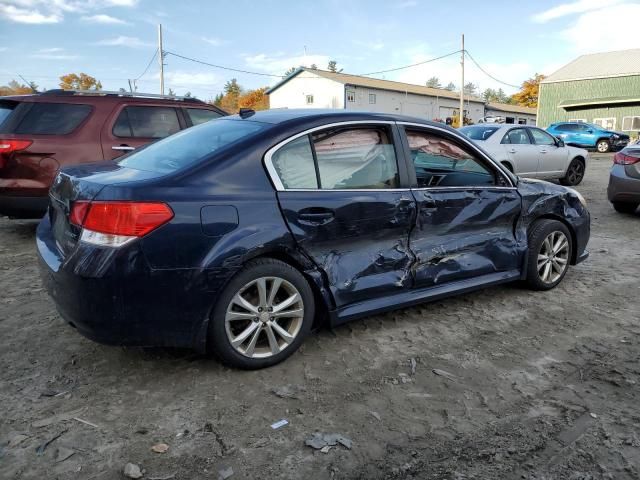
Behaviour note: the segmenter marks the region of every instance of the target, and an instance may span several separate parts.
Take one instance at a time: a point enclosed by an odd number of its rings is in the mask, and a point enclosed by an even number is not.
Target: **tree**
[[[514,102],[518,105],[527,107],[536,108],[538,104],[539,90],[539,84],[545,77],[544,75],[536,73],[533,77],[523,82],[520,91],[511,97]]]
[[[224,86],[224,90],[225,94],[230,95],[239,95],[241,92],[241,86],[237,83],[237,79],[234,78],[229,81],[226,82]]]
[[[470,95],[475,95],[478,87],[474,83],[470,82],[469,82],[464,85],[464,93]]]
[[[194,98],[196,97],[192,97],[192,95],[190,91],[187,91],[184,95],[185,98]]]
[[[213,104],[220,107],[222,103],[222,100],[224,96],[222,93],[218,93],[215,97],[213,101]]]
[[[74,73],[68,74],[60,77],[60,87],[65,90],[102,90],[102,83],[93,77],[85,73],[81,73],[78,75]]]
[[[319,69],[318,68],[316,64],[314,63],[315,64],[311,64],[310,69],[315,70]]]
[[[454,83],[453,82],[449,82],[449,83],[445,88],[445,90],[452,91],[456,90],[456,87]]]
[[[20,95],[32,93],[37,92],[38,87],[35,83],[31,82],[27,85],[21,84],[15,80],[11,80],[8,84],[4,86],[0,86],[0,96],[13,95]]]
[[[242,94],[238,99],[238,108],[249,108],[255,110],[265,110],[269,108],[269,98],[266,94],[267,87],[264,87],[253,90],[250,90]]]
[[[434,77],[429,78],[426,83],[426,86],[432,88],[442,88],[438,77],[432,76]]]
[[[176,94],[171,87],[170,89],[169,87],[168,95],[171,96],[176,96]]]
[[[334,60],[330,60],[328,63],[327,69],[331,72],[337,73],[337,62]]]
[[[284,74],[285,77],[288,77],[294,73],[297,69],[294,67],[292,67],[288,69]]]

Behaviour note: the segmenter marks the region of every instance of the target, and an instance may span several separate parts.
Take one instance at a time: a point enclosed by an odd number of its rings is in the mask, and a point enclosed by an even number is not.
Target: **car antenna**
[[[255,113],[256,112],[252,109],[246,108],[240,108],[239,112],[239,116],[243,119],[248,118],[254,115]]]

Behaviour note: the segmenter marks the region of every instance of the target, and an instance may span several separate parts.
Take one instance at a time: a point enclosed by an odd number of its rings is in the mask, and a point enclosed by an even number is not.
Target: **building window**
[[[594,118],[593,123],[605,129],[610,130],[615,129],[616,122],[616,118],[614,117],[609,117],[607,118]]]
[[[306,104],[309,105],[313,104],[314,100],[314,99],[313,95],[306,95]]]
[[[369,93],[369,104],[376,104],[376,94]]]
[[[505,122],[507,124],[514,124],[515,122],[515,118],[513,117],[506,117]]]
[[[570,119],[567,121],[571,122],[582,123],[586,123],[587,120],[585,119]]]
[[[527,122],[526,118],[518,118],[518,124],[522,125],[526,125],[527,123]]]
[[[627,116],[623,117],[622,124],[622,131],[640,131],[640,116]]]
[[[348,103],[349,102],[355,102],[355,92],[353,91],[347,91],[346,93]]]

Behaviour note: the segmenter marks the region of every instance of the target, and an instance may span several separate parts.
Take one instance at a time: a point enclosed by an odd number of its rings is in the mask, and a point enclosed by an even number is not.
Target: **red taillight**
[[[15,152],[23,150],[29,147],[33,142],[30,140],[6,139],[0,139],[0,154],[6,154]]]
[[[149,233],[172,219],[174,214],[170,207],[164,203],[154,202],[111,202],[107,201],[85,202],[74,202],[69,221],[90,231],[114,235],[133,237],[141,237]]]
[[[621,152],[619,152],[615,154],[614,159],[614,164],[625,165],[631,165],[640,162],[640,158],[638,157],[634,157],[627,155],[626,155]]]

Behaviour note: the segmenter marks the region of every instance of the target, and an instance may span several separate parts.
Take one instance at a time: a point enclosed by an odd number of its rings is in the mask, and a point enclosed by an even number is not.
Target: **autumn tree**
[[[430,78],[429,78],[426,83],[426,86],[432,88],[442,88],[438,77],[434,76]]]
[[[64,90],[102,90],[102,83],[93,77],[84,73],[77,74],[73,73],[68,74],[60,77],[60,87]]]
[[[38,87],[35,83],[31,82],[27,85],[19,83],[15,80],[11,80],[8,84],[0,87],[0,96],[17,95],[21,95],[33,93],[37,92]]]
[[[518,105],[526,107],[536,108],[538,104],[539,88],[540,83],[545,77],[544,75],[536,73],[533,77],[523,82],[520,91],[511,97],[514,102]]]
[[[264,87],[253,90],[250,90],[242,94],[238,99],[238,108],[249,108],[255,110],[265,110],[269,108],[269,99],[266,93],[267,87]]]

